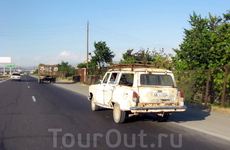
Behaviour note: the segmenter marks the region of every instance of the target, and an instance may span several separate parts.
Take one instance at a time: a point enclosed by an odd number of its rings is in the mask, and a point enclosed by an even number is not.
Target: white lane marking
[[[197,131],[201,132],[214,136],[221,138],[225,140],[230,141],[230,138],[226,136],[218,134],[217,134],[213,132],[208,131],[194,127],[184,124],[177,123],[175,122],[171,122],[177,125],[192,129]]]
[[[32,96],[33,101],[36,102],[35,96]]]
[[[27,87],[30,88],[30,86]]]
[[[11,79],[9,77],[8,79],[2,80],[1,79],[0,83],[2,83],[6,81]]]
[[[27,84],[28,84],[27,79],[27,78],[28,77],[24,76],[26,80]]]

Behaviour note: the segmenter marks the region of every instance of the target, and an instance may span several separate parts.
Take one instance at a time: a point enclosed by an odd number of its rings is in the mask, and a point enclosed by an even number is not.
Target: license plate
[[[155,91],[153,92],[152,93],[152,97],[169,97],[169,93],[165,91],[161,92]]]

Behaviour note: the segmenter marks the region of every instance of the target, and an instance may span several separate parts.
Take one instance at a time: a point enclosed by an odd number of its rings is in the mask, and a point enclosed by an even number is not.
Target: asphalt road
[[[8,80],[0,83],[0,150],[40,150],[63,149],[110,149],[114,148],[119,149],[173,149],[202,150],[206,149],[213,150],[228,150],[230,146],[229,141],[197,131],[183,127],[171,122],[160,123],[152,116],[146,114],[143,118],[137,117],[132,117],[123,124],[115,124],[112,117],[112,110],[105,109],[95,112],[91,112],[90,103],[84,95],[47,83],[38,84],[37,79],[30,76],[24,75],[21,81],[12,81]]]

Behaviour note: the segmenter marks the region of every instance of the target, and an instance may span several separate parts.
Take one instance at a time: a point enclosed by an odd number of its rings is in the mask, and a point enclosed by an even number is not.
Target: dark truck
[[[54,83],[56,82],[56,78],[58,74],[58,65],[51,65],[39,64],[38,67],[38,83],[43,83],[43,81],[49,81],[50,83]]]

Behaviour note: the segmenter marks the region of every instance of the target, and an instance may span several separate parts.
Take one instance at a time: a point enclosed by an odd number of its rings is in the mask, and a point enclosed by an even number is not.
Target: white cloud
[[[73,54],[74,53],[72,53],[68,51],[64,51],[60,53],[60,56],[69,56]]]
[[[122,58],[122,54],[124,53],[116,53],[114,59],[113,57],[113,61],[120,61]]]
[[[21,57],[20,60],[17,60],[15,57],[14,60],[15,60],[14,63],[16,63],[17,66],[22,66],[27,67],[36,66],[40,63],[52,65],[54,64],[58,64],[62,62],[62,61],[67,62],[73,66],[75,66],[79,63],[81,63],[85,61],[86,60],[86,56],[81,54],[75,54],[68,51],[64,51],[56,55],[39,55],[32,57],[26,57],[22,59]]]
[[[73,66],[75,66],[80,63],[84,62],[86,59],[86,55],[79,52],[80,53],[74,53],[70,51],[61,51],[63,52],[52,55],[44,54],[31,57],[26,57],[26,55],[24,59],[20,58],[20,60],[16,60],[16,58],[14,58],[12,59],[16,61],[13,62],[17,64],[15,65],[26,66],[36,66],[40,63],[52,65],[54,64],[58,64],[62,62],[62,61],[67,62]],[[121,58],[122,60],[122,53],[116,53],[115,58],[114,56],[113,61],[119,61]],[[92,58],[90,57],[89,57],[90,59]]]

